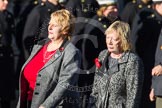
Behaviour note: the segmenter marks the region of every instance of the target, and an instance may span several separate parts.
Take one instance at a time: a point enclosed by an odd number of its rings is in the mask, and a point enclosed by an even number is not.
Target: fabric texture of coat
[[[143,66],[141,61],[140,58],[133,53],[129,52],[125,52],[115,65],[108,69],[106,69],[106,64],[105,60],[108,60],[109,55],[107,50],[105,50],[101,52],[99,56],[99,60],[101,64],[101,67],[96,69],[94,81],[93,90],[91,94],[89,104],[89,108],[139,108],[141,94],[143,81]]]
[[[79,103],[79,93],[73,88],[77,87],[80,63],[80,54],[79,50],[75,48],[73,44],[72,44],[68,41],[67,41],[63,43],[63,44],[56,52],[52,57],[40,70],[37,75],[37,77],[35,89],[33,95],[32,101],[31,108],[37,108],[41,105],[45,107],[46,108],[77,108]],[[27,108],[23,106],[27,103],[23,103],[23,101],[25,97],[21,97],[22,93],[26,93],[26,92],[21,90],[21,86],[25,86],[27,82],[21,80],[23,70],[26,65],[37,53],[42,47],[44,44],[44,42],[41,42],[34,46],[30,56],[22,68],[20,78],[20,92],[19,101],[17,107],[18,108]]]

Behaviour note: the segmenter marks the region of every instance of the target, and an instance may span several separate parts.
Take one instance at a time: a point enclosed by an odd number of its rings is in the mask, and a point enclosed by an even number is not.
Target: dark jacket
[[[143,77],[144,79],[143,72],[143,67],[142,62],[138,56],[128,51],[123,53],[122,56],[112,67],[108,68],[108,58],[110,54],[109,54],[107,50],[105,50],[101,52],[98,59],[99,59],[101,66],[102,67],[98,68],[96,67],[95,77],[94,79],[93,90],[91,94],[89,103],[89,108],[139,108],[140,101],[142,88],[143,82]]]
[[[13,46],[14,48],[13,42],[15,34],[14,33],[15,27],[14,22],[13,15],[7,11],[2,11],[4,12],[0,12],[0,70],[1,72],[0,77],[0,98],[4,99],[9,100],[13,99],[14,95],[14,73],[15,75],[14,68],[14,59]]]
[[[76,18],[75,28],[74,31],[73,35],[82,35],[85,28],[84,28],[87,23],[88,23],[90,17],[90,20],[95,14],[96,16],[96,11],[98,10],[99,6],[98,2],[95,0],[69,0],[66,5],[66,9],[68,9]]]
[[[162,80],[162,75],[158,76],[153,76],[152,81],[152,87],[154,90],[155,97],[156,96],[162,96],[162,84],[161,86]],[[155,62],[155,66],[160,65],[162,65],[162,29],[159,37],[158,42],[158,43],[156,51]]]
[[[151,8],[151,2],[147,3],[149,4],[145,4],[141,1],[143,0],[132,0],[134,1],[129,1],[131,2],[127,3],[125,7],[122,11],[121,15],[119,16],[121,16],[121,20],[126,22],[129,23],[129,24],[131,28],[134,19],[137,13],[141,10],[145,8]]]
[[[79,94],[76,90],[75,88],[77,87],[79,71],[80,63],[80,55],[79,50],[74,47],[75,46],[67,41],[56,51],[56,52],[50,60],[42,67],[38,73],[36,83],[35,89],[34,89],[32,101],[31,108],[37,108],[41,105],[45,107],[46,108],[78,108],[79,100]],[[21,80],[22,74],[24,68],[27,64],[37,53],[44,44],[44,42],[40,42],[40,43],[34,46],[30,56],[22,68],[20,78],[20,88],[26,86],[27,82],[23,80]],[[18,103],[17,108],[26,108],[24,100],[26,100],[26,98],[20,96],[25,96],[26,92],[19,89],[20,94]]]
[[[148,100],[149,96],[148,98],[150,92],[151,82],[152,77],[150,71],[151,73],[153,66],[154,68],[155,58],[155,54],[157,46],[157,44],[159,36],[162,26],[162,17],[161,15],[157,13],[157,11],[150,9],[146,9],[148,10],[143,10],[141,11],[137,14],[132,27],[132,31],[131,40],[134,46],[137,53],[142,60],[144,64],[144,73],[145,77],[144,81],[142,101],[143,101],[143,107],[154,108],[150,106],[152,105],[150,104],[154,104]]]

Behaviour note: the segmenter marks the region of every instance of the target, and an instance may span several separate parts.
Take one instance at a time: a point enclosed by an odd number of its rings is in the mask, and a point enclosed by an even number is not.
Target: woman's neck
[[[62,45],[63,41],[64,40],[59,40],[55,41],[52,41],[48,44],[47,49],[47,51],[52,51],[57,49]]]
[[[110,55],[112,58],[119,59],[122,55],[122,53],[111,53]]]

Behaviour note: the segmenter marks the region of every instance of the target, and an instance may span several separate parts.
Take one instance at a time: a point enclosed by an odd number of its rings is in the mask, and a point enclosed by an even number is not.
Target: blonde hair
[[[108,34],[113,31],[116,31],[119,36],[119,37],[121,40],[121,50],[125,52],[125,51],[132,50],[133,50],[132,47],[131,43],[129,37],[130,39],[130,28],[129,24],[121,21],[115,21],[115,22],[111,24],[105,32],[105,35]]]
[[[56,11],[51,14],[51,22],[54,20],[58,25],[62,26],[61,33],[62,34],[68,37],[68,39],[70,39],[73,31],[74,29],[75,18],[74,17],[69,11],[65,9],[61,9],[61,10]]]

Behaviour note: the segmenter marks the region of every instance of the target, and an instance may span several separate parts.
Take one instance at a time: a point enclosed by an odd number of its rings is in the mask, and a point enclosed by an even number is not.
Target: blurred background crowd
[[[71,40],[77,48],[81,50],[82,56],[82,73],[79,78],[79,87],[85,87],[91,86],[93,82],[94,72],[94,60],[103,49],[106,49],[105,36],[104,32],[108,28],[110,24],[117,20],[121,20],[126,22],[130,24],[131,30],[131,40],[134,47],[135,52],[140,56],[143,61],[145,70],[144,76],[145,76],[144,80],[142,96],[140,108],[155,108],[155,103],[150,101],[149,96],[151,89],[151,84],[152,78],[151,71],[154,66],[155,62],[155,53],[157,46],[158,39],[160,35],[162,24],[162,0],[97,0],[0,0],[0,108],[15,108],[17,103],[18,95],[19,76],[21,68],[25,61],[29,56],[33,45],[39,41],[47,37],[48,32],[47,31],[48,23],[50,18],[50,14],[55,11],[64,8],[70,10],[76,18],[75,29]],[[81,107],[86,108],[89,96],[91,89],[81,92],[81,97],[82,101]]]

